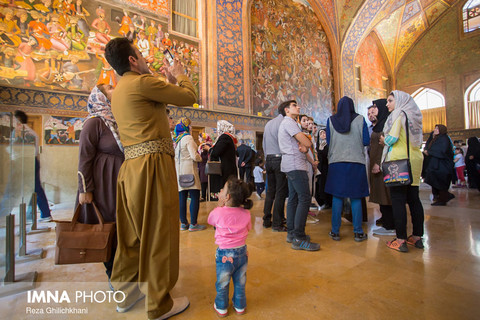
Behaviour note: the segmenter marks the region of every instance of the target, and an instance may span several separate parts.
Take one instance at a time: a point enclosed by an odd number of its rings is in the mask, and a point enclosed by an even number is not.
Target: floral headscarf
[[[101,90],[95,85],[88,99],[87,108],[90,116],[89,119],[91,118],[98,117],[102,119],[105,124],[111,131],[121,151],[123,152],[123,146],[120,140],[118,126],[111,110],[111,103]]]
[[[190,135],[190,129],[189,127],[191,123],[190,119],[183,117],[176,123],[174,130],[174,139],[175,143],[178,143],[184,136],[189,135]]]
[[[201,136],[204,142],[204,143],[211,144],[213,142],[211,136],[204,132],[199,136]]]
[[[217,140],[222,134],[226,134],[230,136],[234,142],[236,148],[237,140],[235,136],[235,128],[232,124],[225,120],[220,120],[218,121],[217,122]]]

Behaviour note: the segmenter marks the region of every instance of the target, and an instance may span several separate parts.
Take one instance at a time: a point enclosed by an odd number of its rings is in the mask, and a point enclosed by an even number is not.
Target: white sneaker
[[[140,301],[145,298],[145,295],[141,293],[137,300],[128,306],[124,307],[117,306],[116,311],[120,313],[124,313],[128,311],[136,305],[136,303]]]
[[[154,319],[149,319],[152,320],[163,320],[167,319],[184,311],[188,308],[190,304],[188,298],[186,297],[182,297],[178,298],[173,298],[173,306],[171,310],[163,315],[159,317]]]
[[[396,234],[396,230],[388,230],[383,227],[378,227],[380,228],[374,229],[372,230],[374,235],[394,235]]]
[[[308,214],[306,223],[313,224],[315,224],[319,222],[319,219],[313,217],[309,215]]]

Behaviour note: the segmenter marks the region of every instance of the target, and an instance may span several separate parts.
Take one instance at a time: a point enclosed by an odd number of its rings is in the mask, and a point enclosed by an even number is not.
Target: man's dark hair
[[[24,112],[20,110],[16,110],[14,114],[15,117],[23,124],[27,124],[28,118],[28,117]]]
[[[286,115],[285,108],[289,107],[291,103],[297,103],[296,100],[289,100],[280,104],[278,108],[278,112],[283,116],[285,117]]]
[[[125,72],[130,71],[130,66],[129,57],[132,56],[138,58],[133,47],[132,46],[132,42],[126,38],[114,38],[107,43],[105,50],[105,57],[108,62],[121,77]]]

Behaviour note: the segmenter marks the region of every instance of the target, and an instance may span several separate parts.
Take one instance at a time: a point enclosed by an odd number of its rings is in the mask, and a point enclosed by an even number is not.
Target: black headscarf
[[[330,121],[337,132],[342,133],[349,133],[350,129],[351,122],[359,115],[355,111],[354,104],[352,99],[344,95],[339,101],[336,114],[330,117]]]
[[[468,147],[466,156],[465,157],[467,160],[472,154],[475,158],[476,163],[477,162],[480,161],[478,158],[480,157],[480,143],[477,137],[470,137],[469,139],[468,137],[467,143]]]
[[[378,133],[383,132],[383,130],[385,123],[387,119],[390,114],[386,105],[387,103],[387,99],[379,99],[372,102],[377,108],[378,110],[377,121],[373,128],[373,131]]]

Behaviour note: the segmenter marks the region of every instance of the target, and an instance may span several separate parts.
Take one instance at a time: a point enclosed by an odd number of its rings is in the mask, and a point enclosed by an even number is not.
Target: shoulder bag
[[[115,222],[105,222],[96,205],[92,202],[99,224],[84,224],[78,222],[81,209],[81,205],[77,205],[73,218],[71,222],[65,221],[56,221],[56,239],[55,264],[68,264],[89,263],[106,262],[110,260],[112,249],[112,242],[114,238],[116,229]]]
[[[185,188],[187,188],[192,187],[195,183],[195,179],[194,174],[182,174],[184,175],[179,175],[179,180],[178,180],[180,187]],[[179,143],[178,162],[179,170],[180,172],[180,167],[181,147],[181,139]]]
[[[390,161],[386,161],[382,163],[382,169],[384,182],[387,187],[406,186],[411,184],[413,180],[412,175],[410,160],[409,139],[409,133],[408,118],[405,112],[403,112],[405,115],[405,125],[407,141],[407,158],[403,159]]]

